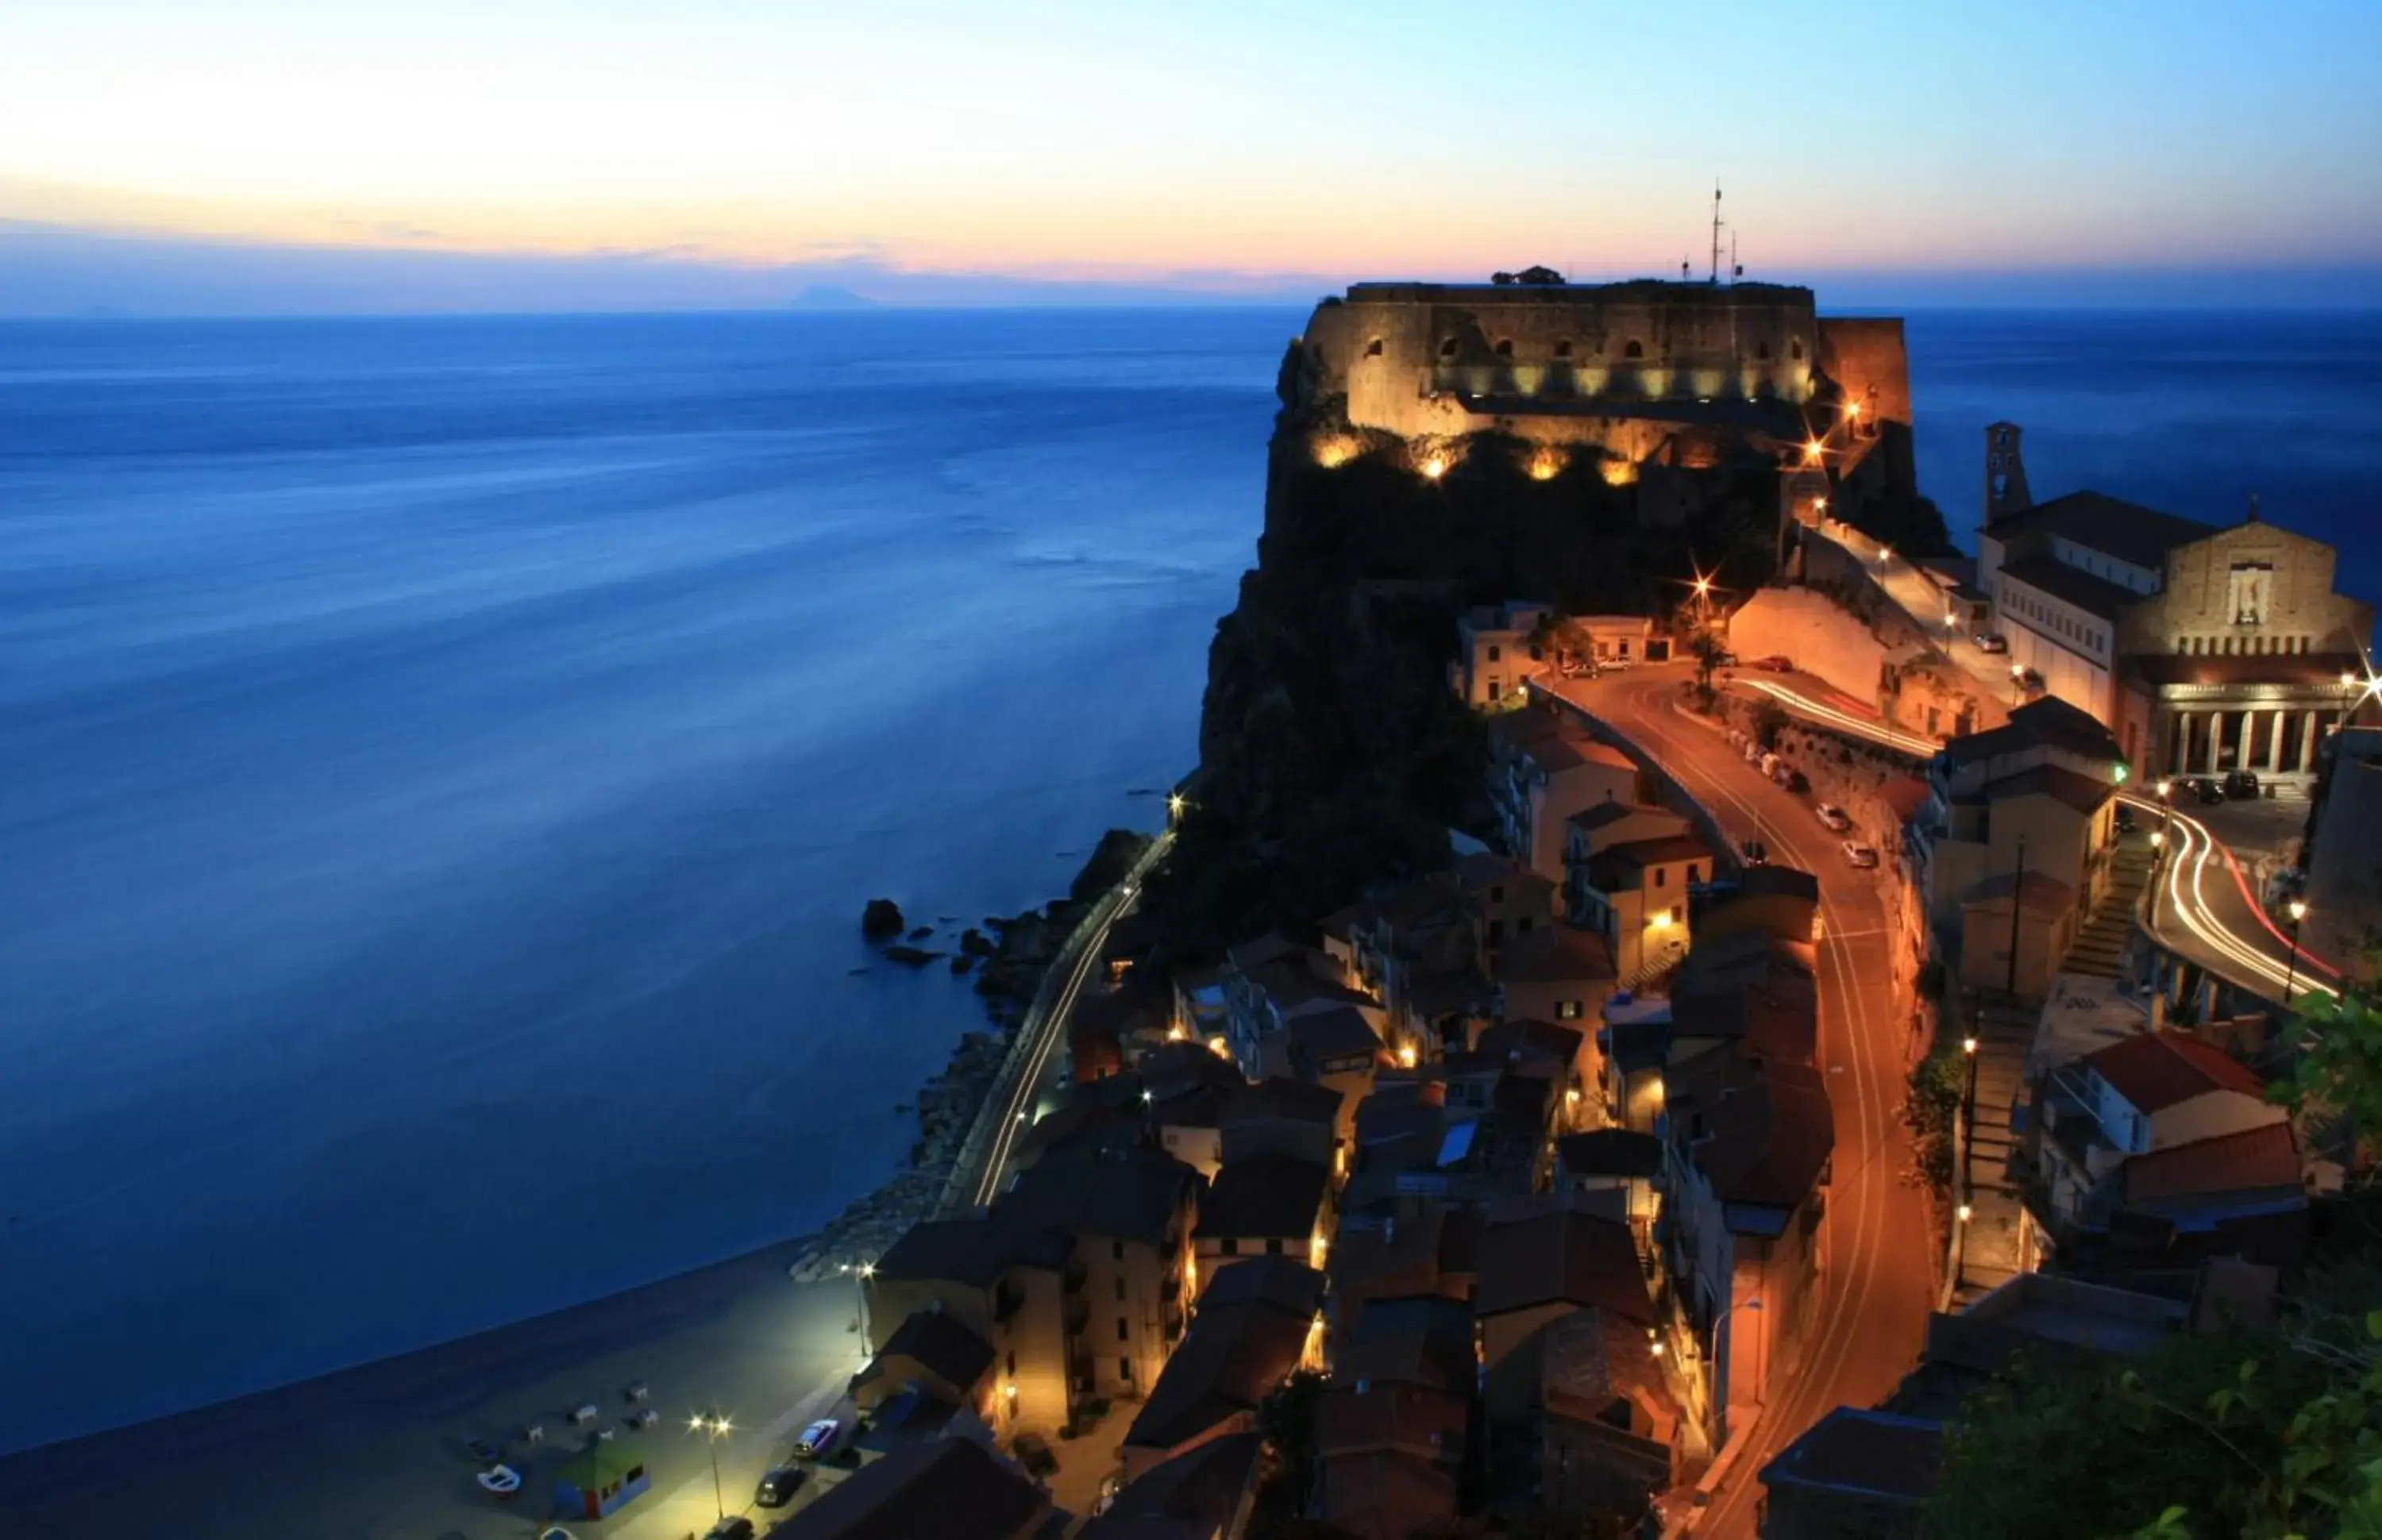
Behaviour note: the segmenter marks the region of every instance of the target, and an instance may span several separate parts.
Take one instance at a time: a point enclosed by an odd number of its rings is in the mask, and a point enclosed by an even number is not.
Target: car
[[[1757,764],[1764,754],[1757,739],[1749,739],[1740,750],[1742,758],[1750,764]]]
[[[1874,847],[1851,839],[1845,840],[1841,848],[1846,859],[1850,865],[1858,869],[1873,869],[1879,865],[1879,854]]]
[[[1791,793],[1797,795],[1808,795],[1811,789],[1811,784],[1806,775],[1799,770],[1786,769],[1785,778],[1778,782]]]
[[[1992,654],[2005,654],[2009,650],[2007,639],[1998,633],[1982,632],[1974,635],[1973,642],[1980,652]]]
[[[1776,772],[1783,763],[1775,752],[1763,752],[1756,762],[1759,768],[1765,776],[1774,776]]]
[[[1634,666],[1634,659],[1626,654],[1599,659],[1599,668],[1603,671],[1625,670]]]
[[[1123,1473],[1112,1473],[1103,1478],[1097,1495],[1089,1509],[1090,1516],[1096,1517],[1106,1514],[1112,1507],[1124,1484]]]
[[[1784,655],[1769,655],[1753,660],[1750,666],[1758,670],[1779,673],[1794,672],[1794,665],[1791,659]]]
[[[1739,850],[1742,863],[1749,868],[1769,864],[1769,853],[1763,841],[1748,837],[1740,842]]]
[[[756,1486],[755,1499],[756,1506],[772,1509],[784,1506],[791,1499],[808,1475],[807,1468],[800,1465],[784,1465],[770,1469],[761,1477]]]
[[[2190,787],[2203,805],[2219,805],[2227,800],[2226,789],[2217,781],[2204,776],[2192,782]]]
[[[2117,808],[2115,815],[2115,825],[2119,833],[2130,833],[2135,832],[2137,825],[2136,816],[2130,804],[2120,802]]]
[[[507,1465],[500,1463],[478,1473],[475,1479],[481,1487],[491,1494],[502,1497],[507,1497],[519,1493],[523,1481],[519,1472]]]
[[[753,1520],[742,1514],[722,1516],[706,1534],[706,1540],[754,1540],[757,1528]]]
[[[831,1451],[843,1426],[837,1418],[822,1418],[806,1426],[798,1436],[793,1447],[793,1452],[798,1458],[817,1460]]]
[[[2243,767],[2229,772],[2224,778],[2223,788],[2229,799],[2256,801],[2261,793],[2261,783],[2255,773]]]
[[[1841,807],[1832,803],[1823,802],[1814,806],[1815,817],[1829,830],[1841,834],[1849,833],[1853,822]]]
[[[504,1451],[500,1446],[486,1439],[474,1438],[467,1441],[465,1448],[473,1460],[485,1467],[497,1465],[502,1460]]]

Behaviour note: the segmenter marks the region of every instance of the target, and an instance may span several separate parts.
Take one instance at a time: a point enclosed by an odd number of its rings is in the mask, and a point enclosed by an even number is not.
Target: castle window
[[[1630,340],[1625,347],[1624,357],[1630,360],[1641,359],[1644,355],[1643,346],[1639,341]]]
[[[1572,356],[1572,346],[1570,339],[1558,339],[1553,348],[1553,356],[1557,358],[1567,359]]]
[[[1803,358],[1803,350],[1799,340],[1790,341],[1790,358],[1799,361]]]
[[[1382,356],[1384,349],[1384,340],[1376,336],[1369,341],[1366,350],[1366,357],[1378,357]]]
[[[1513,351],[1513,345],[1511,339],[1501,339],[1495,344],[1494,350],[1497,355],[1501,357],[1511,358]]]
[[[1442,358],[1453,358],[1456,351],[1456,343],[1455,338],[1450,337],[1443,340],[1439,351]]]
[[[1771,359],[1771,352],[1770,346],[1765,340],[1757,344],[1756,355],[1757,360],[1765,361]]]

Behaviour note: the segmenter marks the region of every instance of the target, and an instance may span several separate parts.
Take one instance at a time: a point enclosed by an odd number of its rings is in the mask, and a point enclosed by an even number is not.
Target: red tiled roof
[[[1485,1316],[1556,1302],[1602,1307],[1628,1321],[1651,1322],[1654,1313],[1629,1228],[1620,1221],[1534,1199],[1523,1216],[1492,1220],[1480,1235],[1475,1315]]]
[[[2139,1110],[2148,1115],[2211,1092],[2227,1090],[2263,1098],[2265,1084],[2253,1071],[2213,1045],[2182,1034],[2153,1032],[2136,1035],[2088,1056],[2084,1062]]]
[[[2124,1185],[2128,1203],[2149,1202],[2204,1194],[2300,1187],[2302,1166],[2289,1120],[2279,1120],[2259,1127],[2134,1156],[2125,1166]]]

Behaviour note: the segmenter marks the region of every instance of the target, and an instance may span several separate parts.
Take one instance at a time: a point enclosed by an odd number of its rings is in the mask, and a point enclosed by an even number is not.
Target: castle
[[[1810,287],[1771,284],[1640,280],[1596,286],[1569,285],[1549,270],[1537,268],[1488,284],[1360,283],[1321,301],[1284,361],[1281,393],[1287,407],[1324,429],[1316,455],[1331,464],[1331,428],[1390,435],[1428,446],[1492,431],[1558,450],[1595,452],[1614,483],[1638,480],[1638,468],[1656,464],[1701,470],[1748,457],[1789,468],[1848,473],[1885,436],[1907,434],[1911,413],[1901,321],[1821,317]],[[1824,495],[1822,478],[1811,478],[1806,498]]]

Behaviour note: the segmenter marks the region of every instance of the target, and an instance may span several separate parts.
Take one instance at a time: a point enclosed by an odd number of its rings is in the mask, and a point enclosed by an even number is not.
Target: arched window
[[[1560,359],[1567,359],[1572,357],[1572,343],[1568,338],[1556,340],[1553,349],[1553,356]]]
[[[1799,361],[1803,358],[1803,350],[1799,340],[1790,341],[1790,356],[1793,360]]]
[[[1500,357],[1510,358],[1513,352],[1513,344],[1510,338],[1498,340],[1494,347],[1495,353]]]
[[[1643,346],[1639,341],[1631,340],[1625,346],[1624,358],[1633,360],[1641,359],[1644,355]]]
[[[1453,358],[1456,351],[1456,342],[1455,338],[1451,337],[1443,340],[1439,349],[1440,355],[1443,359]]]
[[[1766,340],[1757,343],[1756,359],[1764,362],[1771,359],[1771,350],[1770,346]]]
[[[1366,349],[1366,357],[1378,357],[1382,356],[1384,349],[1384,341],[1380,337],[1370,339]]]

